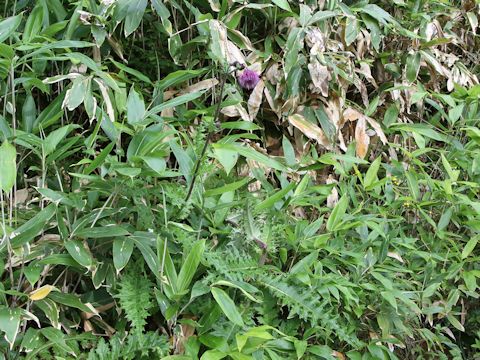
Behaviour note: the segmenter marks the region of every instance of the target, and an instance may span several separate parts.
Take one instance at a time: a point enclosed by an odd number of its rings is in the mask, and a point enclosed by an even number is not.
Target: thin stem
[[[209,131],[202,150],[201,154],[197,160],[195,168],[192,179],[185,201],[186,203],[189,200],[193,190],[198,173],[200,166],[209,144],[214,131]],[[223,97],[224,87],[226,80],[226,74],[223,74],[221,81],[220,89],[220,93],[219,97],[217,101],[217,106],[216,111],[214,117],[214,122],[216,125],[219,115],[220,115],[221,105]]]

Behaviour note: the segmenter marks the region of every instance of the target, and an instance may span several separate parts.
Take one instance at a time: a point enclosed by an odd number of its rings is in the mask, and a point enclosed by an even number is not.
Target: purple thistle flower
[[[250,90],[254,89],[260,79],[260,76],[254,71],[247,68],[245,68],[242,73],[238,76],[238,80],[241,87]]]

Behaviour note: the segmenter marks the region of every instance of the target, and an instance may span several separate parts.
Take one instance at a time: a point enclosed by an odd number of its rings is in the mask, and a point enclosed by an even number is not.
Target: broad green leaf
[[[193,78],[199,77],[206,73],[207,69],[203,67],[202,69],[190,70],[179,70],[168,74],[166,77],[159,81],[158,86],[158,91],[162,91],[168,88],[185,82]]]
[[[112,59],[109,60],[115,65],[115,66],[121,70],[134,76],[138,79],[147,83],[152,84],[151,80],[145,75],[139,71],[130,67],[127,66]]]
[[[230,150],[239,154],[245,157],[263,164],[264,165],[271,168],[282,171],[287,171],[286,167],[276,160],[253,149],[253,148],[245,146],[235,143],[230,144],[222,143],[217,143],[213,145],[214,149],[221,149]]]
[[[195,244],[189,252],[182,266],[178,275],[177,282],[177,292],[181,293],[186,290],[187,290],[194,276],[202,258],[205,248],[205,240],[199,240]]]
[[[135,90],[134,86],[132,86],[129,93],[127,101],[127,120],[129,124],[134,125],[142,121],[145,115],[145,105],[142,96]]]
[[[77,295],[66,293],[58,292],[54,291],[49,293],[48,298],[52,300],[57,303],[70,307],[78,309],[86,313],[90,313],[98,315],[98,311],[89,303],[83,303]]]
[[[227,175],[229,174],[236,164],[238,160],[239,154],[237,150],[231,149],[226,149],[220,144],[213,144],[213,149],[215,158],[217,159],[224,168]]]
[[[212,287],[211,292],[215,300],[218,304],[228,319],[237,325],[243,327],[244,323],[240,313],[238,311],[233,301],[226,292],[216,287]]]
[[[377,177],[378,171],[380,167],[381,161],[381,157],[378,157],[370,166],[365,175],[364,182],[364,187],[367,189],[371,186],[376,182],[378,178]]]
[[[381,294],[384,299],[397,311],[397,302],[395,296],[389,291],[382,291]]]
[[[206,191],[205,192],[205,197],[207,197],[219,195],[223,194],[227,192],[234,191],[242,187],[248,183],[251,179],[247,178],[231,183],[225,185],[214,189],[210,189]]]
[[[75,236],[83,238],[90,238],[94,239],[101,238],[105,238],[129,235],[129,232],[123,227],[119,225],[112,224],[107,226],[99,227],[87,227],[75,232]]]
[[[64,103],[69,111],[72,111],[78,107],[84,100],[90,80],[90,78],[77,77],[79,78],[74,79],[71,88],[67,90],[64,101]]]
[[[15,184],[16,174],[16,151],[15,147],[5,140],[0,147],[0,191],[2,190],[6,192],[9,192]]]
[[[287,11],[291,12],[292,11],[290,6],[287,0],[272,0],[272,2],[280,8]]]
[[[356,18],[352,18],[348,17],[346,22],[345,37],[345,42],[347,46],[348,46],[353,43],[358,35],[359,29],[358,22]]]
[[[447,313],[447,318],[451,325],[452,325],[458,330],[462,332],[466,331],[465,330],[464,326],[461,324],[459,320],[450,313],[448,315]]]
[[[84,174],[88,175],[100,166],[102,165],[106,158],[110,153],[115,145],[115,144],[116,143],[112,142],[106,146],[90,164],[86,166],[83,172],[83,174]]]
[[[145,11],[147,4],[147,0],[136,0],[134,1],[130,1],[125,20],[124,29],[125,37],[127,37],[137,29],[141,21]]]
[[[55,328],[59,329],[60,328],[59,319],[59,307],[52,299],[46,298],[45,299],[39,300],[35,302],[35,306],[36,306],[42,310],[52,326]]]
[[[249,299],[255,302],[260,303],[263,301],[259,300],[249,293],[252,292],[258,292],[259,290],[253,286],[247,283],[239,281],[231,281],[221,280],[211,285],[214,286],[227,286],[238,289]]]
[[[334,17],[338,15],[338,13],[333,11],[318,11],[309,19],[308,24],[309,25],[311,25],[324,20]]]
[[[34,125],[36,121],[37,114],[36,113],[36,106],[35,101],[31,93],[29,93],[23,105],[22,110],[22,118],[24,130],[29,133],[32,132]]]
[[[273,208],[273,207],[277,202],[281,200],[291,191],[292,191],[294,187],[295,189],[296,183],[292,181],[291,183],[290,183],[284,188],[280,190],[257,205],[256,204],[255,210],[257,211],[261,211],[269,208]]]
[[[407,80],[410,82],[414,82],[416,79],[420,68],[421,54],[418,52],[413,53],[415,54],[411,54],[407,57],[406,68],[406,74]]]
[[[117,238],[113,241],[113,261],[115,268],[118,274],[126,266],[132,254],[134,246],[133,240],[126,236],[121,237]]]
[[[326,226],[327,231],[334,231],[336,227],[340,224],[346,212],[347,207],[349,202],[348,194],[344,194],[335,206],[331,213],[329,218],[328,219]]]
[[[0,330],[5,333],[5,337],[6,341],[10,344],[10,349],[12,349],[16,338],[18,333],[21,317],[21,311],[17,308],[13,309],[9,308],[2,308],[0,311]]]
[[[4,42],[17,28],[20,24],[22,19],[22,14],[18,14],[18,15],[6,18],[0,22],[0,43]]]
[[[57,347],[61,349],[65,352],[71,355],[76,357],[75,351],[66,343],[65,338],[66,338],[64,334],[60,329],[56,329],[52,327],[46,327],[41,330],[42,335],[44,336]]]
[[[475,248],[480,238],[480,235],[476,235],[478,236],[475,236],[468,241],[463,250],[461,255],[462,259],[466,259],[472,252]]]
[[[93,267],[94,261],[90,251],[82,241],[76,240],[69,240],[64,243],[64,245],[70,255],[81,265],[89,270]]]
[[[15,248],[19,247],[31,241],[36,236],[47,229],[46,225],[56,212],[56,208],[55,204],[50,204],[32,218],[15,230],[15,236],[11,240],[11,246]]]
[[[49,155],[54,152],[61,141],[73,130],[80,126],[71,124],[62,127],[50,133],[47,137],[43,142],[43,151],[45,155]]]
[[[206,91],[199,91],[197,92],[189,93],[182,95],[176,97],[167,101],[163,102],[162,104],[158,105],[147,111],[145,117],[148,117],[157,114],[163,110],[181,105],[196,99],[203,95]]]

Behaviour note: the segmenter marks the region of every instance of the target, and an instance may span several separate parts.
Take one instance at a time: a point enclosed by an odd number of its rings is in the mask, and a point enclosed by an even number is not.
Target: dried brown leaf
[[[218,84],[218,80],[215,78],[211,78],[209,79],[203,80],[199,82],[189,86],[182,91],[183,94],[187,93],[191,93],[195,92],[209,89]]]
[[[357,122],[355,131],[356,149],[356,153],[358,157],[364,159],[368,151],[368,147],[370,142],[370,139],[366,133],[366,122],[364,117],[360,117]]]
[[[248,110],[250,119],[252,122],[255,118],[259,110],[263,97],[263,91],[265,87],[264,83],[262,79],[261,78],[253,90],[249,98],[247,105],[248,105]]]
[[[324,97],[328,97],[328,85],[331,78],[330,72],[327,66],[322,65],[319,61],[315,61],[308,64],[309,73],[312,79],[313,84],[316,89],[316,92],[320,92]]]
[[[306,136],[311,139],[315,140],[321,145],[328,149],[332,149],[332,147],[324,133],[317,125],[310,122],[305,119],[301,114],[295,114],[288,117],[288,121],[295,127],[299,130]]]

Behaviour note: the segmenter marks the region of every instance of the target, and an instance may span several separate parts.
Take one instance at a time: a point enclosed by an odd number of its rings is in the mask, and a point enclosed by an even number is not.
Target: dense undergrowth
[[[293,1],[183,0],[4,0],[0,5],[0,185],[1,220],[0,359],[160,359],[171,360],[262,359],[480,359],[479,255],[480,219],[479,1],[427,0]]]

